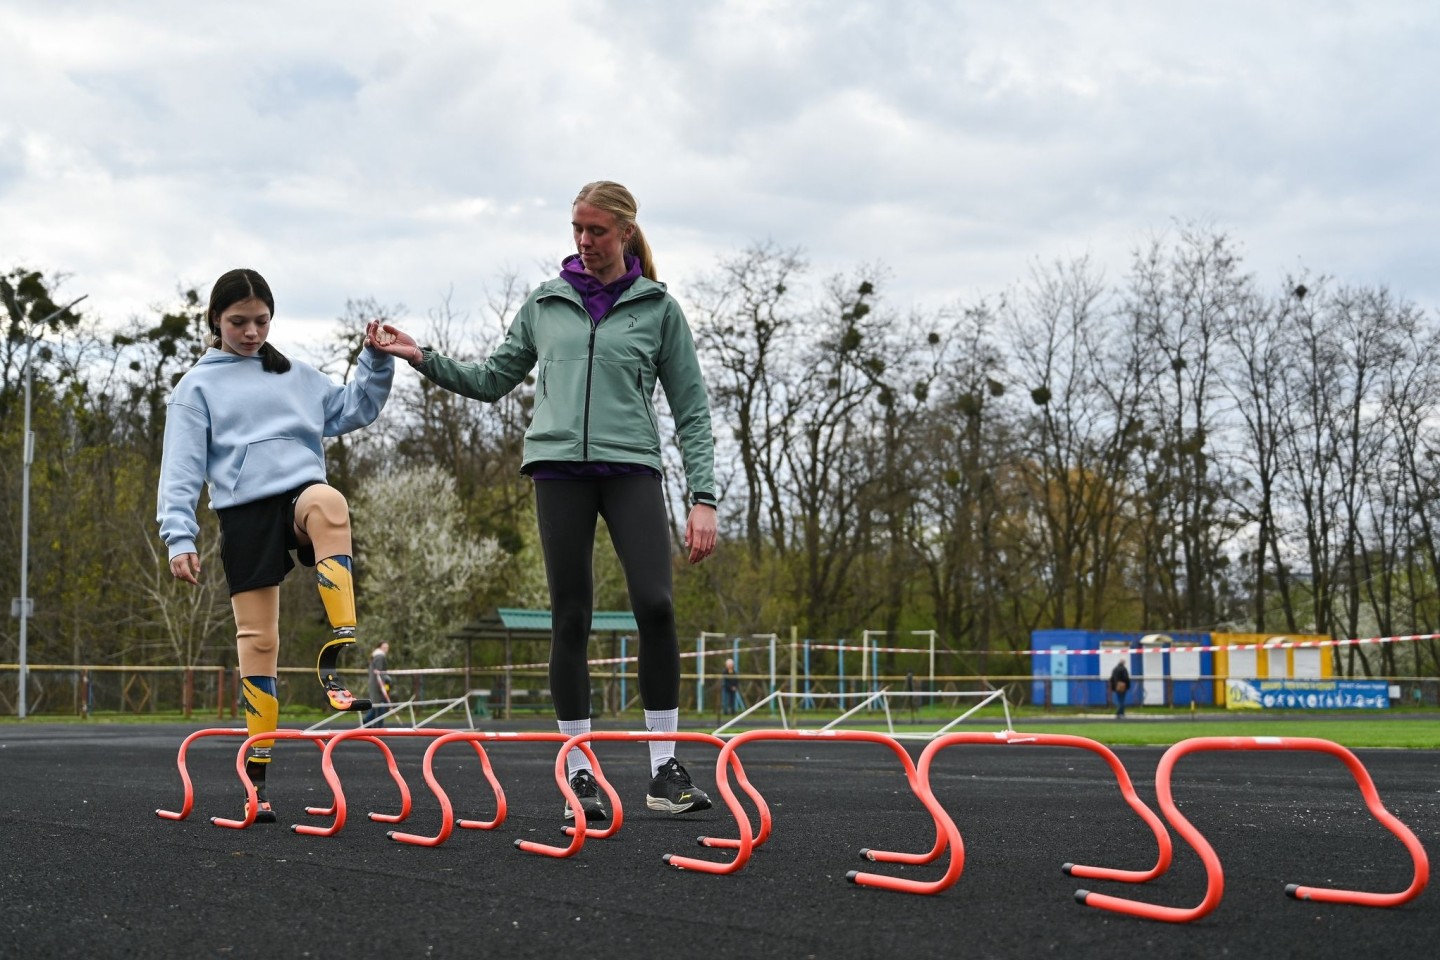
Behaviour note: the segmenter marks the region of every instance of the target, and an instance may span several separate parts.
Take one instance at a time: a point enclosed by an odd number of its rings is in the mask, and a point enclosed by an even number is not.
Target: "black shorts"
[[[294,514],[296,501],[303,490],[315,483],[311,481],[287,492],[249,503],[218,510],[221,530],[221,558],[230,594],[278,585],[295,565],[290,552],[295,552],[304,566],[315,566],[313,545],[301,545],[295,534]]]

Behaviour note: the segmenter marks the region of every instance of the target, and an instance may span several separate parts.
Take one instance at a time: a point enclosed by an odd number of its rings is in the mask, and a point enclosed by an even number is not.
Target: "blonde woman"
[[[417,345],[411,337],[386,325],[376,343],[446,389],[490,403],[506,395],[536,370],[535,408],[525,437],[522,471],[534,480],[538,522],[551,598],[552,626],[549,679],[559,730],[571,735],[590,731],[591,704],[587,652],[593,597],[592,551],[598,518],[604,519],[624,571],[640,640],[638,675],[647,731],[677,731],[681,663],[674,614],[670,542],[661,478],[661,448],[653,397],[657,384],[665,391],[678,433],[691,504],[684,534],[690,563],[699,563],[714,551],[717,533],[713,440],[708,399],[691,332],[680,306],[657,278],[651,251],[637,221],[637,204],[627,188],[608,180],[583,186],[571,205],[571,227],[576,253],[565,258],[556,277],[540,285],[523,303],[502,344],[484,362],[459,362]],[[711,802],[675,757],[675,741],[650,741],[651,777],[647,807],[674,815],[710,808]],[[588,821],[609,818],[586,757],[576,749],[567,758],[570,781]]]

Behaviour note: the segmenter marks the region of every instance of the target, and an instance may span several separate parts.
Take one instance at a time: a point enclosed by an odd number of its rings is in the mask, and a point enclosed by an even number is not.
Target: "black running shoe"
[[[335,676],[331,675],[322,680],[328,702],[332,709],[339,711],[367,711],[371,709],[373,703],[368,699],[356,698],[350,691],[343,686]]]
[[[253,823],[277,823],[277,818],[273,808],[267,798],[265,784],[261,782],[256,784],[258,807]],[[244,800],[248,807],[248,794]]]
[[[671,758],[662,765],[650,785],[646,800],[648,809],[676,814],[706,810],[712,806],[711,800],[705,792],[694,786],[687,771],[676,759]]]
[[[569,784],[577,797],[587,822],[607,821],[609,817],[600,792],[598,783],[589,769],[581,769],[571,776]],[[574,813],[567,799],[564,809],[564,819],[569,820],[574,819]]]

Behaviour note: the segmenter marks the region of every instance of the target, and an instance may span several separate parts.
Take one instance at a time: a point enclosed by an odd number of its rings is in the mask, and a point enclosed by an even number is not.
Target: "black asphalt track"
[[[314,746],[281,742],[269,790],[282,823],[234,831],[210,825],[210,815],[239,816],[241,792],[233,768],[237,739],[203,739],[190,752],[197,807],[184,822],[162,821],[154,810],[180,808],[177,747],[193,726],[26,724],[0,726],[0,957],[287,958],[446,957],[707,958],[749,957],[1064,958],[1427,957],[1440,941],[1440,893],[1432,887],[1404,907],[1380,909],[1296,901],[1282,893],[1287,882],[1393,892],[1409,885],[1413,872],[1404,847],[1368,815],[1353,781],[1339,760],[1312,753],[1205,753],[1181,759],[1173,791],[1183,813],[1207,836],[1225,866],[1225,898],[1213,913],[1185,926],[1115,915],[1075,903],[1077,886],[1184,908],[1200,904],[1206,888],[1200,860],[1176,834],[1174,867],[1147,885],[1075,880],[1059,870],[1064,861],[1143,870],[1156,861],[1152,833],[1123,803],[1107,766],[1090,752],[1044,747],[956,746],[937,758],[932,783],[965,839],[965,872],[951,889],[930,897],[856,887],[844,875],[856,868],[930,880],[941,876],[944,863],[907,867],[863,864],[858,849],[928,850],[935,828],[908,788],[894,754],[879,745],[826,742],[750,743],[741,752],[746,771],[774,813],[774,835],[740,872],[723,877],[676,870],[661,862],[668,852],[726,860],[734,854],[697,847],[697,834],[736,835],[725,808],[675,819],[645,810],[645,746],[599,742],[594,748],[625,803],[625,825],[613,839],[589,841],[572,859],[543,858],[514,849],[517,837],[562,844],[553,744],[500,743],[488,751],[508,799],[508,819],[494,832],[458,830],[438,848],[396,844],[363,811],[395,809],[397,793],[373,747],[349,743],[336,753],[351,816],[335,837],[298,836],[288,823],[331,823],[302,810],[330,799]],[[1361,751],[1386,807],[1416,833],[1432,858],[1440,849],[1440,751]],[[457,745],[444,749],[436,769],[460,816],[490,817],[495,807],[470,749]],[[415,800],[405,830],[434,834],[441,814],[420,773],[421,741],[391,741]],[[1158,748],[1117,749],[1143,799],[1153,807]],[[682,757],[702,787],[713,787],[715,748],[682,744]]]

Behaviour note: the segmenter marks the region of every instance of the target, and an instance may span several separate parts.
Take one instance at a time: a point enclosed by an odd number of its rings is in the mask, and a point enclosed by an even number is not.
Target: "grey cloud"
[[[567,202],[582,182],[602,176],[630,183],[667,278],[678,283],[755,238],[806,246],[821,273],[880,258],[894,268],[894,294],[933,304],[960,291],[994,291],[1025,274],[1031,261],[1093,251],[1111,274],[1124,272],[1128,247],[1179,219],[1211,219],[1242,241],[1264,275],[1301,260],[1329,273],[1381,279],[1428,304],[1440,303],[1440,282],[1432,278],[1437,84],[1428,57],[1440,35],[1428,3],[1239,2],[958,4],[951,2],[627,2],[530,5],[427,1],[401,6],[368,0],[297,7],[273,40],[228,57],[226,10],[165,2],[143,28],[115,6],[77,2],[53,19],[46,4],[22,4],[44,50],[80,33],[94,54],[54,67],[37,60],[30,88],[0,81],[0,188],[8,199],[0,218],[10,257],[33,257],[93,281],[118,268],[102,250],[145,248],[160,292],[181,278],[204,283],[233,259],[267,258],[278,264],[294,307],[330,320],[351,296],[406,303],[422,315],[453,283],[457,304],[474,305],[499,265],[549,260],[567,248]],[[123,218],[94,205],[72,206],[62,167],[77,167]],[[107,30],[135,28],[137,49],[115,53],[94,42],[102,12]],[[47,214],[80,210],[88,243],[43,226]],[[45,146],[16,167],[22,141]]]

